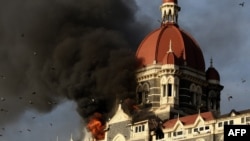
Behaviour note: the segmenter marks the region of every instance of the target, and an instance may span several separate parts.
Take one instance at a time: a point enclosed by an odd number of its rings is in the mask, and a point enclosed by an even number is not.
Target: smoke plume
[[[135,70],[137,63],[134,52],[140,41],[147,31],[148,28],[146,24],[138,22],[134,17],[137,7],[133,0],[107,0],[103,1],[97,0],[43,0],[39,1],[27,0],[22,1],[14,0],[0,2],[0,65],[0,95],[1,99],[0,104],[0,124],[4,124],[16,118],[23,112],[30,109],[35,109],[41,112],[49,112],[63,98],[67,98],[76,101],[78,106],[77,110],[84,119],[88,119],[93,113],[98,112],[105,115],[109,114],[114,106],[116,98],[121,100],[132,96],[135,89]]]

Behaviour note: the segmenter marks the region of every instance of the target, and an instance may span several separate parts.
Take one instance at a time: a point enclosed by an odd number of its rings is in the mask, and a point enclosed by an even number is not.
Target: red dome
[[[194,69],[205,72],[205,64],[203,54],[200,48],[194,39],[189,35],[174,24],[168,24],[166,25],[161,27],[157,29],[148,35],[141,43],[136,53],[137,58],[142,60],[142,62],[141,66],[145,66],[152,65],[154,62],[158,64],[171,64],[180,65],[178,66],[186,65]]]
[[[162,3],[171,2],[173,2],[177,4],[179,2],[176,0],[162,0]]]
[[[206,72],[206,76],[207,80],[215,80],[220,81],[220,76],[217,70],[213,67],[209,67]]]

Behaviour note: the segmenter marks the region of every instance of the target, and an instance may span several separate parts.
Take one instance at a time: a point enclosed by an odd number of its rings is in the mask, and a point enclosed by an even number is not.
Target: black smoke
[[[26,110],[33,109],[43,112],[50,112],[60,99],[67,98],[76,101],[78,105],[78,111],[80,115],[86,119],[95,112],[106,114],[110,112],[117,101],[134,96],[135,87],[136,83],[135,78],[135,70],[137,63],[135,56],[135,50],[143,37],[149,29],[145,23],[139,22],[135,19],[135,14],[138,8],[133,0],[51,0],[41,0],[39,1],[27,0],[0,1],[0,73],[1,77],[0,84],[0,95],[1,99],[0,106],[0,124],[13,120]]]

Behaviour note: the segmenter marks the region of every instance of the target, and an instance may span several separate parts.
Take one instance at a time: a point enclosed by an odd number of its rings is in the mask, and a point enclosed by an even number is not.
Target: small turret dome
[[[215,82],[219,83],[220,81],[220,76],[217,70],[213,67],[212,63],[212,59],[211,58],[211,63],[209,68],[207,69],[206,74],[206,79],[210,82]]]
[[[220,76],[218,72],[215,68],[211,67],[210,66],[206,72],[207,80],[216,80],[220,81]]]

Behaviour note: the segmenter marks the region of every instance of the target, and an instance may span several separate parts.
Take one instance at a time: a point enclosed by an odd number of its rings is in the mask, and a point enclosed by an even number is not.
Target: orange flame
[[[141,109],[136,105],[134,105],[132,106],[135,111],[139,111]]]
[[[87,125],[87,129],[91,132],[93,137],[98,140],[103,140],[105,136],[105,130],[104,132],[105,126],[106,125],[103,125],[102,121],[101,123],[102,115],[99,113],[95,113],[90,119],[88,124]]]
[[[126,105],[130,112],[138,112],[140,109],[137,105],[135,101],[132,99],[128,98],[124,100],[125,105]]]

